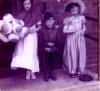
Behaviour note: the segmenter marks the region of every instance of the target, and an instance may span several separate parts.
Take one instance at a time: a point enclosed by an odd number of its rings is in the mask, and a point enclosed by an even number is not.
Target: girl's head
[[[70,4],[66,6],[65,11],[69,12],[74,15],[77,14],[81,13],[80,12],[80,8],[79,4],[75,3],[70,3]]]
[[[22,0],[23,8],[24,6],[25,11],[28,11],[32,8],[33,0]]]
[[[55,18],[50,12],[46,12],[44,16],[44,22],[47,28],[53,28],[55,23]]]

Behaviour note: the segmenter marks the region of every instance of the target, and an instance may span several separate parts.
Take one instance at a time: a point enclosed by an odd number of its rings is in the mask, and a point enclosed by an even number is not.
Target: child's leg
[[[77,56],[76,52],[77,54],[76,46],[72,45],[71,48],[71,54],[68,55],[72,58],[70,58],[71,60],[69,61],[73,61],[71,63],[71,73],[74,74],[76,73],[77,65]]]
[[[44,50],[43,57],[43,61],[44,73],[44,80],[47,81],[49,80],[49,53],[45,51]]]
[[[26,78],[27,80],[30,79],[31,74],[31,70],[27,70],[26,73]]]
[[[83,38],[83,42],[82,40],[79,51],[80,54],[79,59],[79,70],[81,74],[83,74],[85,69],[86,63],[86,51],[85,44],[85,40]]]
[[[73,79],[76,75],[77,65],[77,56],[76,51],[77,53],[76,47],[77,46],[73,44],[69,46],[68,49],[68,55],[67,53],[68,61],[67,59],[68,62],[68,66],[70,75]]]
[[[31,79],[36,79],[36,77],[35,73],[31,71]]]
[[[56,60],[57,62],[56,56],[57,58],[56,52],[50,54],[49,66],[50,74],[50,78],[53,80],[57,80],[56,73],[55,71],[56,67],[55,67],[57,64]]]
[[[64,55],[67,55],[67,59],[65,60],[64,58],[65,62],[65,65],[69,66],[68,67],[69,73],[72,73],[72,66],[71,53],[70,48],[68,48],[67,51],[68,51],[67,54]]]

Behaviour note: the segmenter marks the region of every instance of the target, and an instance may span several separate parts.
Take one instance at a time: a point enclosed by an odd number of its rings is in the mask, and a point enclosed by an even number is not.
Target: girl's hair
[[[79,4],[75,3],[71,3],[69,4],[65,7],[65,11],[70,12],[70,10],[74,7],[78,7],[80,13],[80,8]]]
[[[25,0],[19,0],[21,1],[22,9],[23,10],[24,9],[24,5],[23,4]],[[33,6],[33,1],[35,0],[30,0],[31,4],[31,11]]]
[[[21,0],[22,5],[23,4],[25,0]],[[30,1],[32,4],[34,0],[30,0]]]
[[[49,12],[45,12],[43,21],[45,22],[47,20],[51,17],[53,17],[55,19],[54,15]]]

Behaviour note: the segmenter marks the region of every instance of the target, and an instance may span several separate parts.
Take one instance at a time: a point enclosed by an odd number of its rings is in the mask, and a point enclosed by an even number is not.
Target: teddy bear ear
[[[9,14],[5,14],[3,17],[3,20],[6,22],[11,22],[13,20],[13,16],[12,15],[8,13]]]

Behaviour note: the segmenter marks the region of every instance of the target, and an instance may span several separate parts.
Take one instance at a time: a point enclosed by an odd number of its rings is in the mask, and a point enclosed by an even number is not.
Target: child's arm
[[[86,28],[85,24],[83,24],[82,27],[82,31],[85,32]]]
[[[29,32],[27,27],[23,27],[21,33],[18,35],[22,38],[23,38],[29,34]]]
[[[0,34],[0,40],[6,43],[10,41],[9,40],[6,36],[1,33]]]
[[[63,32],[64,33],[74,33],[75,31],[74,27],[71,25],[64,25]]]
[[[82,24],[83,24],[82,31],[85,31],[86,29],[86,25],[85,27],[86,20],[84,16],[83,15],[83,19]]]
[[[37,22],[36,24],[29,28],[29,32],[32,33],[39,31],[41,28],[41,21]]]
[[[86,20],[84,16],[82,16],[82,31],[81,31],[84,36],[84,33],[86,29],[86,24],[85,26]]]
[[[22,33],[21,31],[20,37],[23,38],[29,34],[32,33],[34,33],[40,30],[41,26],[41,21],[38,21],[40,22],[36,22],[38,23],[29,28],[25,27],[22,28]]]
[[[72,21],[69,21],[69,18],[65,18],[64,23],[63,33],[71,33],[75,32],[74,26],[72,25]]]

